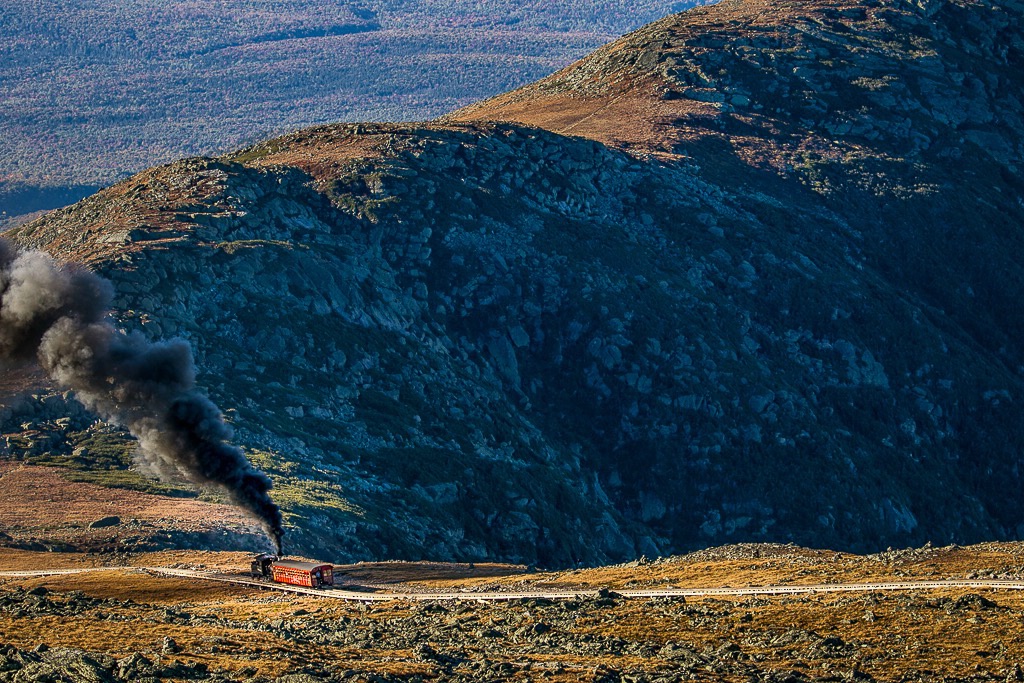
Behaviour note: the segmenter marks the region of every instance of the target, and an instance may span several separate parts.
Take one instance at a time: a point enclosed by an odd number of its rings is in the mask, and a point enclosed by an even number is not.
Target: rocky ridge
[[[275,477],[297,549],[345,558],[501,559],[561,566],[659,555],[723,541],[777,541],[871,550],[904,543],[1017,537],[1024,514],[1015,496],[1022,431],[1014,415],[1022,388],[1020,222],[1020,4],[957,1],[923,4],[871,1],[815,3],[727,2],[666,18],[535,86],[427,125],[333,125],[301,131],[218,159],[192,159],[153,169],[12,233],[16,240],[92,266],[115,281],[119,320],[154,337],[181,336],[193,342],[204,385],[229,414],[252,458]]]

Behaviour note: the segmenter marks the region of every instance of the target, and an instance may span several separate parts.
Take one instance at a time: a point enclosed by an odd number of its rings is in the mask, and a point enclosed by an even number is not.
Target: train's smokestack
[[[225,490],[233,501],[260,520],[280,555],[283,530],[281,513],[268,494],[272,484],[267,476],[250,465],[241,449],[229,443],[232,433],[215,404],[195,389],[195,371],[190,346],[180,339],[153,344],[138,332],[129,334],[114,328],[106,316],[113,291],[109,282],[77,265],[60,265],[41,251],[20,251],[8,241],[0,239],[0,366],[36,359],[55,382],[74,391],[79,400],[106,420],[125,426],[139,441],[142,462],[160,476],[179,475],[200,486],[212,486]]]

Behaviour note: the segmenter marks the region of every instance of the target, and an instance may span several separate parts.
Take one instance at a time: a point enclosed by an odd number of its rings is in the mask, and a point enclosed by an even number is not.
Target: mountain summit
[[[898,544],[1016,538],[1024,532],[1022,477],[1024,374],[1024,242],[1022,81],[1024,5],[1019,2],[766,2],[731,0],[659,20],[538,83],[424,124],[334,125],[303,130],[217,159],[191,159],[150,170],[11,233],[20,243],[89,265],[115,282],[120,323],[154,338],[181,336],[193,343],[202,385],[228,413],[240,444],[274,480],[294,548],[339,558],[498,559],[563,566],[625,559],[732,541],[782,541],[865,551]],[[8,406],[5,432],[32,420],[51,452],[72,451],[89,416],[57,424],[64,402],[49,399],[44,410],[28,400]]]

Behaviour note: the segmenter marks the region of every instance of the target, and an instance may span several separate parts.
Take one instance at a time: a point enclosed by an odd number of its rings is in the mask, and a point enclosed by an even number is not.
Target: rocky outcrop
[[[208,676],[203,664],[176,664],[168,666],[157,665],[143,655],[132,655],[120,660],[104,654],[86,652],[79,649],[60,647],[39,647],[32,651],[21,650],[9,645],[0,645],[0,681],[16,683],[118,683],[122,681],[156,681],[166,677],[184,678],[191,680],[223,681],[228,679],[221,676]]]
[[[615,145],[511,123],[329,126],[302,131],[219,159],[193,159],[154,169],[16,232],[20,242],[89,263],[115,281],[120,321],[153,337],[182,336],[193,343],[204,385],[224,408],[254,460],[276,477],[279,500],[290,513],[292,547],[337,558],[502,559],[557,565],[651,556],[719,541],[770,540],[874,550],[899,543],[1015,537],[1024,519],[1020,501],[1000,493],[1020,483],[1017,458],[1024,436],[1014,411],[1022,391],[1020,220],[1019,109],[1007,95],[1020,86],[1020,41],[992,41],[982,29],[953,37],[952,28],[973,23],[1013,33],[1021,8],[955,1],[925,8],[894,2],[781,4],[768,15],[772,30],[733,21],[760,12],[757,2],[729,2],[666,19],[537,88],[589,98],[622,95],[607,83],[641,84],[654,102],[698,102],[705,110],[656,123],[655,158]],[[960,73],[964,77],[950,100],[939,97]]]

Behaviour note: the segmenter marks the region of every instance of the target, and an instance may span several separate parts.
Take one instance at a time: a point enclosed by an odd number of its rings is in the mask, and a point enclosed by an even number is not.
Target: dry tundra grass
[[[748,681],[751,671],[799,672],[808,676],[849,675],[853,670],[880,680],[1005,679],[1024,658],[1024,594],[948,589],[937,591],[681,600],[531,601],[425,604],[402,601],[368,605],[294,596],[244,587],[153,576],[136,569],[60,577],[1,580],[0,596],[23,596],[22,590],[47,587],[52,613],[78,603],[71,615],[0,608],[1,640],[28,650],[41,643],[105,652],[121,659],[136,651],[164,662],[198,663],[233,676],[273,678],[289,672],[357,671],[412,679],[475,674],[481,666],[506,673],[504,680],[596,680],[613,671],[656,676],[685,670],[692,680]],[[728,547],[660,561],[569,572],[528,572],[525,568],[490,564],[371,563],[339,567],[345,581],[412,590],[463,587],[546,589],[676,585],[703,586],[980,576],[1020,577],[1024,544],[989,544],[970,548],[930,548],[865,557],[781,546]],[[244,571],[246,554],[174,551],[131,558],[136,566],[173,565]],[[103,557],[5,551],[0,556],[3,569],[100,564]],[[664,653],[674,647],[703,659],[683,667]],[[183,652],[162,655],[160,645],[164,637],[174,638]],[[450,653],[454,665],[423,653]],[[95,600],[83,608],[76,600],[83,594]],[[537,641],[538,624],[549,630]]]

